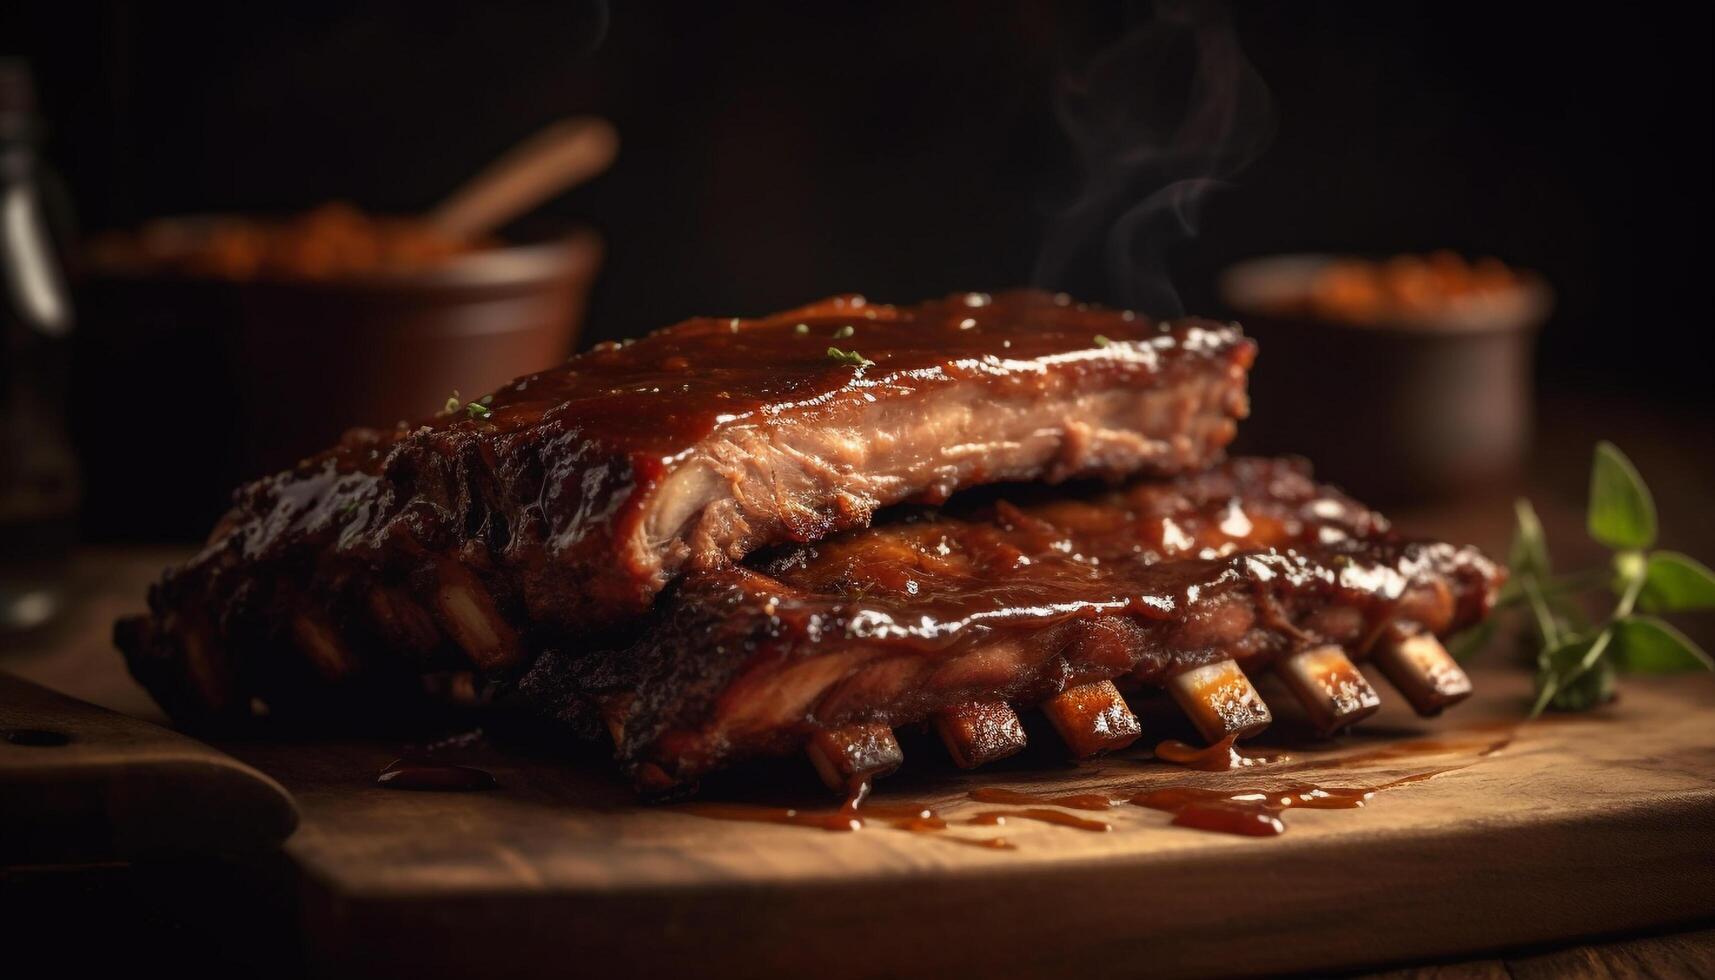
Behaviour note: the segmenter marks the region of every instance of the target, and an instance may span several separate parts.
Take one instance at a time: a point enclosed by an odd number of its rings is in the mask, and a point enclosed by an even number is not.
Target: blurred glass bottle
[[[50,619],[59,606],[66,565],[74,538],[79,487],[78,472],[65,425],[72,314],[60,262],[41,207],[43,174],[36,154],[40,131],[31,72],[23,60],[0,58],[0,332],[4,332],[0,355],[0,630],[29,629]]]

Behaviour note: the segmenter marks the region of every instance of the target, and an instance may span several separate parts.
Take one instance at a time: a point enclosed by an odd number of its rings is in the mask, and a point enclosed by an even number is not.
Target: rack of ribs
[[[1378,515],[1312,478],[1301,461],[1243,459],[1197,474],[1094,494],[928,512],[812,544],[787,547],[687,578],[661,599],[655,620],[634,643],[603,652],[547,652],[520,682],[522,698],[559,720],[612,737],[620,764],[645,796],[690,792],[698,778],[744,758],[806,752],[832,788],[890,771],[901,762],[894,727],[931,722],[960,766],[978,765],[1017,752],[1025,743],[1017,709],[1040,707],[1076,757],[1122,748],[1141,732],[1117,685],[1165,687],[1209,741],[1256,732],[1272,717],[1246,675],[1272,668],[1320,728],[1337,731],[1374,711],[1380,699],[1352,661],[1371,658],[1419,712],[1434,713],[1470,692],[1468,680],[1435,639],[1485,616],[1505,573],[1474,549],[1403,539]]]
[[[909,308],[838,298],[762,319],[693,319],[626,344],[607,344],[419,425],[351,432],[333,449],[243,488],[201,552],[150,590],[150,615],[120,622],[115,635],[135,674],[181,722],[232,722],[294,693],[516,673],[544,646],[629,627],[668,584],[686,572],[718,572],[760,547],[812,540],[866,525],[877,508],[904,502],[938,503],[960,488],[994,482],[1166,476],[1199,470],[1218,459],[1246,410],[1244,380],[1255,350],[1236,327],[1188,318],[1170,324],[1031,292],[960,296]]]

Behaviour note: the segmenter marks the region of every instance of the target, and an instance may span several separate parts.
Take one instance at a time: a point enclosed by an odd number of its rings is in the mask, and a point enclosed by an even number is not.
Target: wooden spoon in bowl
[[[620,138],[610,122],[596,117],[573,117],[553,123],[507,152],[454,191],[427,215],[428,223],[448,238],[464,241],[477,239],[569,188],[604,172],[617,155]]]

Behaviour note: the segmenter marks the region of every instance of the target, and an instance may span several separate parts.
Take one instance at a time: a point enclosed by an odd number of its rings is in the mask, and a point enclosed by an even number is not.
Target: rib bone
[[[599,714],[604,725],[609,733],[616,748],[622,744],[624,735],[624,724],[627,713],[636,695],[628,692],[601,699],[599,703]]]
[[[1389,680],[1422,716],[1432,716],[1467,697],[1473,691],[1470,679],[1433,634],[1424,632],[1402,638],[1389,636],[1383,638],[1375,655],[1375,662]]]
[[[1141,735],[1141,728],[1137,719],[1125,702],[1113,682],[1105,680],[1067,689],[1043,705],[1044,712],[1075,757],[1086,758],[1127,747]]]
[[[424,693],[434,699],[450,704],[470,706],[480,703],[482,696],[475,673],[468,670],[455,670],[423,674],[421,679]]]
[[[881,724],[861,724],[841,729],[816,733],[808,743],[807,754],[825,784],[838,793],[851,794],[860,781],[888,775],[903,762],[902,752],[890,728]]]
[[[402,589],[379,586],[370,591],[368,598],[371,616],[377,630],[391,647],[412,651],[431,651],[441,638],[430,614]]]
[[[1202,736],[1211,744],[1231,735],[1242,738],[1259,732],[1273,722],[1271,713],[1237,663],[1229,659],[1194,668],[1171,677],[1166,686],[1176,702],[1187,714]]]
[[[1004,702],[970,702],[935,714],[934,726],[956,765],[967,770],[1014,755],[1025,747],[1026,741],[1022,725],[1016,712]]]
[[[1308,649],[1286,658],[1275,672],[1303,707],[1318,731],[1324,735],[1333,734],[1374,713],[1382,703],[1372,686],[1339,646],[1329,644]]]
[[[491,596],[474,575],[455,563],[443,562],[440,567],[441,586],[436,596],[436,604],[449,632],[477,667],[486,670],[503,668],[515,662],[520,654],[516,633],[499,612]]]
[[[330,681],[338,681],[352,672],[355,666],[352,656],[340,640],[338,634],[318,617],[303,612],[292,620],[293,633],[299,648],[322,676]]]

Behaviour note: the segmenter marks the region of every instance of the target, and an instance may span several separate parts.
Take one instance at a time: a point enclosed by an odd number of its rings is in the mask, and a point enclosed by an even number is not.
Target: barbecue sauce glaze
[[[856,723],[911,724],[955,703],[992,699],[1026,707],[1093,680],[1155,686],[1178,671],[1231,657],[1249,672],[1312,643],[1338,643],[1358,656],[1387,630],[1445,632],[1484,616],[1503,574],[1475,549],[1399,538],[1379,515],[1311,479],[1302,463],[1240,458],[1200,475],[1078,496],[958,505],[818,542],[762,553],[747,563],[694,576],[665,599],[659,617],[633,647],[582,657],[571,668],[611,686],[586,695],[616,708],[619,756],[645,794],[666,794],[739,757],[791,751],[790,733],[804,722],[829,729]],[[563,698],[558,654],[550,653],[527,681]],[[1238,757],[1216,753],[1194,765],[1232,765]]]
[[[201,556],[167,576],[151,596],[155,619],[125,627],[118,639],[133,655],[188,656],[214,638],[187,632],[179,619],[226,604],[248,578],[320,593],[341,573],[405,575],[428,564],[456,562],[493,594],[506,618],[573,631],[613,627],[640,613],[683,566],[705,564],[778,542],[810,540],[867,523],[874,508],[912,499],[938,503],[960,487],[1009,479],[1048,480],[1196,470],[1217,459],[1246,410],[1242,384],[1255,350],[1236,326],[1189,318],[1170,325],[1032,290],[995,294],[963,294],[914,306],[890,306],[846,295],[758,319],[698,317],[624,343],[609,342],[467,403],[458,397],[413,425],[351,430],[338,445],[286,471],[243,487]],[[748,463],[767,470],[790,459],[772,447],[779,430],[888,426],[888,406],[897,405],[896,427],[929,411],[927,399],[951,392],[960,405],[1060,405],[1066,417],[1124,428],[1110,403],[1170,389],[1195,402],[1197,431],[1143,432],[1138,452],[1080,456],[1069,433],[996,470],[987,451],[948,455],[943,445],[901,441],[897,456],[873,459],[832,480],[815,478],[723,491],[716,485]],[[218,692],[189,690],[167,695],[180,712],[228,706]],[[467,652],[486,670],[518,656],[503,645]],[[782,503],[746,511],[743,498],[777,495]],[[329,565],[324,576],[303,575],[305,563]],[[874,486],[857,486],[877,467]]]

